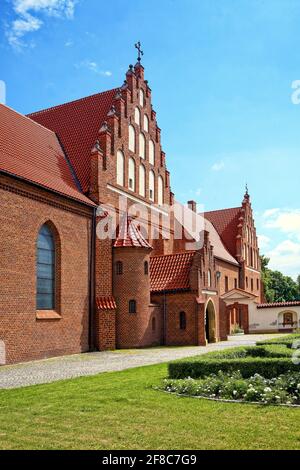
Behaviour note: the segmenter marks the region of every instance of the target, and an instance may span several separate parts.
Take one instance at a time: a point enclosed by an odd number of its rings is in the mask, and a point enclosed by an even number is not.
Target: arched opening
[[[208,343],[212,343],[216,342],[216,321],[215,308],[213,302],[209,300],[206,307],[205,314],[205,332],[206,340]]]
[[[128,142],[129,149],[130,151],[135,152],[135,130],[133,126],[131,125],[129,125],[129,144]]]

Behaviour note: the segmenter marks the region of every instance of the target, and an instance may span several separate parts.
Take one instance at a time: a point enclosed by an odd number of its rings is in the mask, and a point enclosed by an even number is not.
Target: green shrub
[[[276,358],[272,357],[254,357],[249,356],[241,358],[228,359],[222,358],[202,358],[201,360],[195,361],[187,359],[169,363],[168,367],[169,377],[177,379],[190,377],[195,378],[204,377],[211,374],[216,374],[220,371],[229,373],[236,371],[240,371],[242,377],[247,378],[252,376],[257,373],[266,378],[272,378],[291,371],[299,371],[300,367],[292,362],[290,356],[289,358],[283,357]]]
[[[274,357],[272,358],[281,357],[291,357],[293,354],[293,350],[289,348],[285,345],[277,344],[273,345],[258,346],[248,347],[246,352],[247,356],[256,357]]]
[[[289,348],[291,348],[293,344],[296,340],[300,341],[300,334],[290,334],[292,335],[288,335],[281,337],[275,338],[267,340],[263,340],[256,343],[257,346],[274,345],[284,345],[288,347]]]

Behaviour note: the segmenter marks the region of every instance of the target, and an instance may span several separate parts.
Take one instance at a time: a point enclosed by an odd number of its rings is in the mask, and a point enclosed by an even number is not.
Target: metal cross
[[[245,187],[246,191],[246,195],[248,195],[249,194],[248,189],[248,185],[246,182],[246,189]]]
[[[141,44],[139,40],[135,45],[135,47],[138,51],[138,59],[137,59],[140,64],[141,61],[141,56],[145,55],[144,54],[144,53],[141,48]]]

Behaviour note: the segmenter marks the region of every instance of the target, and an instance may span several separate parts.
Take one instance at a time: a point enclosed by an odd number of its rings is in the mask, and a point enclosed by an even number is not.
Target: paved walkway
[[[254,345],[257,341],[277,336],[276,335],[257,335],[231,336],[228,341],[208,345],[207,347],[164,347],[130,350],[120,350],[105,352],[96,352],[72,355],[31,362],[8,366],[4,366],[0,367],[0,388],[4,389],[15,388],[73,378],[81,376],[95,375],[102,372],[117,371],[135,367],[166,362],[176,359],[193,356],[237,346],[248,345]]]

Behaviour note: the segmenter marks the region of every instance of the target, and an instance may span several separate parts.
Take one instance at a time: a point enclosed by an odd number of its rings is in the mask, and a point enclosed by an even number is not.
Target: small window
[[[116,264],[116,274],[118,275],[122,275],[123,273],[123,263],[121,261],[117,261]]]
[[[145,261],[144,264],[144,274],[147,275],[148,275],[149,271],[149,265],[147,261]]]
[[[260,284],[259,286],[260,282],[259,284],[259,279],[257,279],[257,290],[259,290]]]
[[[133,126],[131,125],[129,125],[129,144],[128,142],[129,149],[130,151],[135,152],[135,130]]]
[[[156,319],[154,316],[152,319],[152,331],[155,331],[156,329]]]
[[[229,281],[228,276],[225,276],[225,292],[228,292],[229,288]]]
[[[246,288],[248,288],[248,277],[246,277]]]
[[[236,278],[234,280],[234,284],[236,290],[238,287],[238,282]]]
[[[136,313],[136,300],[133,300],[133,299],[129,301],[129,313],[133,314]]]
[[[211,279],[211,272],[212,271],[208,270],[208,282],[207,283],[208,287],[211,287],[212,284]]]
[[[139,91],[139,103],[142,108],[144,105],[144,92],[141,88]]]
[[[135,123],[140,126],[140,111],[138,107],[136,107],[135,110],[135,115],[134,113],[135,119]]]
[[[252,278],[251,280],[251,291],[255,290],[254,289],[254,282]]]
[[[179,324],[181,330],[185,330],[186,328],[186,313],[182,311],[181,313],[180,311],[179,318],[179,322],[180,326]]]
[[[149,120],[147,115],[144,115],[144,126],[143,124],[144,131],[148,132],[149,130]]]

